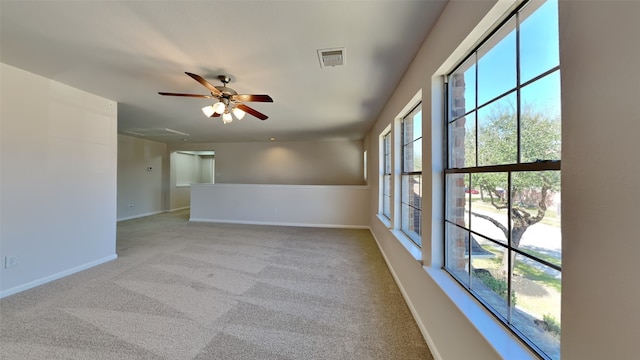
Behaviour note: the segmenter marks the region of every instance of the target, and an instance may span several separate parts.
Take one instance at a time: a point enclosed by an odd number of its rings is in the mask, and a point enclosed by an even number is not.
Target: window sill
[[[391,223],[389,219],[385,216],[378,213],[376,216],[381,223],[385,225],[396,238],[411,255],[414,259],[422,264],[422,252],[420,248],[406,235],[402,231],[395,229],[391,229]]]
[[[422,264],[422,250],[406,235],[402,231],[395,229],[391,229],[392,233],[411,255],[414,259]]]
[[[442,290],[490,345],[502,359],[538,359],[538,357],[528,350],[524,344],[512,334],[454,280],[451,277],[447,272],[441,269],[436,269],[424,266],[424,269],[431,278]]]
[[[388,228],[392,227],[391,226],[391,223],[389,219],[385,216],[379,213],[378,212],[377,216],[380,221]]]

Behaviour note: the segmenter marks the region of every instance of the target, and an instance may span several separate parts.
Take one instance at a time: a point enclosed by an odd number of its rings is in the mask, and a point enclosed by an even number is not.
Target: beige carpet
[[[119,259],[51,283],[0,300],[0,359],[6,359],[277,359],[433,359],[368,230],[332,229],[198,223],[188,223],[188,212],[181,211],[118,223],[117,247]]]

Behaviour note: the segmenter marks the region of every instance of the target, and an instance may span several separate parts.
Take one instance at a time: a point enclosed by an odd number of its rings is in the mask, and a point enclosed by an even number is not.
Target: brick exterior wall
[[[421,197],[420,188],[422,184],[414,180],[412,175],[408,181],[407,188],[402,191],[408,191],[408,196],[406,197],[406,201],[409,205],[406,216],[409,219],[408,230],[412,230],[421,235],[421,209]],[[403,137],[401,141],[403,145],[403,164],[413,164],[414,160],[414,151],[413,146],[405,146],[407,145],[411,145],[415,136],[414,131],[414,125],[413,118],[407,118],[403,123],[403,129],[402,133]],[[402,172],[408,171],[413,169],[402,168]],[[418,207],[418,209],[416,209],[412,206]]]
[[[447,218],[454,223],[464,226],[465,206],[465,174],[449,174],[447,181],[448,200],[447,207]],[[459,168],[465,166],[465,128],[466,118],[463,117],[448,126],[449,138],[449,166],[453,168]],[[467,267],[467,260],[465,257],[465,250],[468,243],[465,241],[466,235],[464,231],[458,229],[447,233],[448,240],[447,265],[450,269],[464,271]],[[465,81],[463,72],[452,76],[449,81],[450,93],[450,104],[451,118],[457,118],[465,113],[465,100],[464,96],[465,88]]]

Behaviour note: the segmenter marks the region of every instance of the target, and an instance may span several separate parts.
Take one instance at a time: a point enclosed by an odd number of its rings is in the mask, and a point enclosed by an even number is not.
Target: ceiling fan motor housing
[[[225,86],[215,86],[215,88],[219,90],[222,93],[223,97],[228,98],[233,95],[237,95],[237,92],[234,90]],[[212,94],[213,95],[215,96],[216,95]]]

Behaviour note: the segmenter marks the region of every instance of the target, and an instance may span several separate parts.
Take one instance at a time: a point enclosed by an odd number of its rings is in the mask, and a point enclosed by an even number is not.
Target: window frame
[[[443,193],[442,204],[443,215],[447,213],[447,202],[450,198],[448,186],[447,175],[454,174],[463,174],[470,177],[474,174],[495,173],[507,173],[508,189],[511,189],[512,173],[529,172],[556,171],[561,175],[561,159],[542,159],[532,162],[522,162],[521,150],[522,118],[520,93],[523,88],[555,72],[560,72],[560,63],[524,82],[520,83],[520,24],[523,20],[519,19],[520,11],[527,5],[535,6],[532,1],[524,1],[514,9],[466,55],[447,73],[443,77],[444,86],[443,93],[444,104],[443,123],[444,146],[443,157],[444,162],[442,188]],[[450,125],[455,121],[477,112],[495,102],[507,97],[512,94],[516,94],[517,107],[516,113],[517,151],[515,163],[479,166],[478,157],[478,120],[475,121],[476,130],[475,135],[475,166],[452,167]],[[452,116],[452,104],[450,82],[450,77],[482,48],[499,31],[510,21],[515,20],[516,46],[516,86],[509,89],[480,104],[478,102],[478,71],[476,58],[475,79],[475,103],[469,111],[465,109],[463,115]],[[448,220],[447,216],[443,216],[442,246],[442,269],[451,275],[454,280],[477,300],[511,332],[515,334],[526,346],[543,358],[549,358],[540,347],[529,339],[511,323],[511,313],[514,307],[511,303],[511,296],[507,296],[508,315],[506,318],[496,310],[484,299],[454,274],[454,270],[448,268],[447,260],[449,252],[446,229],[449,224],[462,229],[472,235],[482,235]],[[511,241],[512,216],[507,215],[507,226],[509,233],[506,244],[490,239],[495,243],[507,248],[516,255],[522,256],[554,269],[561,273],[562,265],[555,264],[512,246]],[[507,274],[507,293],[511,295],[512,275],[510,270]],[[509,214],[512,208],[511,198],[509,195],[507,203]],[[471,267],[471,255],[467,265]],[[513,261],[509,255],[509,265]],[[472,277],[471,270],[468,277]],[[528,15],[535,13],[536,9]]]
[[[406,147],[418,141],[422,142],[423,136],[422,131],[416,136],[414,135],[410,141],[405,143],[406,138],[405,133],[405,121],[414,121],[414,116],[418,113],[422,113],[422,100],[410,106],[409,111],[399,119],[399,139],[397,148],[400,156],[399,167],[399,177],[398,186],[400,195],[398,200],[400,211],[399,228],[401,232],[415,244],[418,248],[422,249],[422,190],[422,170],[418,171],[405,171],[405,161],[406,160],[405,151]],[[420,179],[418,186],[420,193],[420,206],[419,208],[412,204],[403,201],[404,179],[413,177],[418,175]],[[405,228],[405,205],[414,211],[413,215],[414,228],[416,224],[415,214],[418,213],[417,225],[418,231],[416,232]],[[420,168],[422,169],[424,159],[421,159]],[[420,120],[422,130],[423,118],[422,114]]]
[[[392,186],[393,182],[392,159],[392,142],[391,144],[392,135],[391,128],[387,127],[380,135],[380,157],[379,204],[379,214],[386,220],[390,222],[392,218],[392,205],[393,197],[392,195],[393,191]],[[388,183],[384,181],[387,176],[389,180]],[[388,205],[388,209],[385,209],[385,204]],[[388,201],[385,203],[385,197]]]

